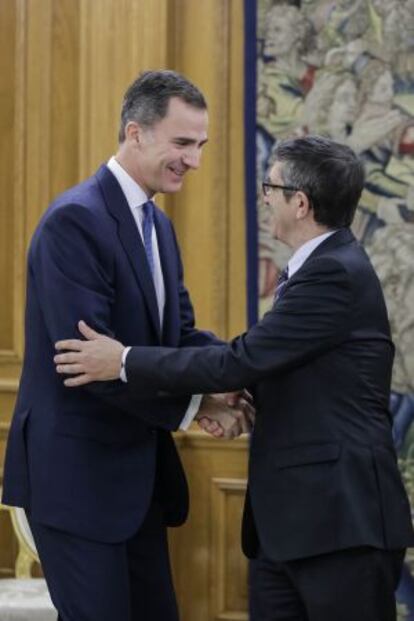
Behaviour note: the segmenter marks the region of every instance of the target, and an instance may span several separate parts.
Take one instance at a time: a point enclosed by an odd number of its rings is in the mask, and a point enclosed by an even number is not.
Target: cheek
[[[172,162],[178,159],[180,155],[180,151],[172,145],[168,145],[168,146],[159,151],[159,158],[163,163],[167,163]]]
[[[273,208],[269,216],[269,229],[272,234],[276,231],[278,224],[278,216],[277,212],[275,208]]]
[[[168,151],[164,148],[159,145],[152,145],[152,148],[147,151],[147,157],[148,165],[155,171],[159,170],[164,167],[168,159]]]

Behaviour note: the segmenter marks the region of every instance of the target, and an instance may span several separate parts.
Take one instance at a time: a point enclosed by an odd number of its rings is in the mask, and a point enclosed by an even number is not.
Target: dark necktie
[[[152,201],[148,201],[142,205],[143,213],[142,227],[143,235],[144,246],[146,255],[151,273],[154,278],[154,260],[152,248],[152,234],[154,223],[154,205]]]
[[[286,286],[288,281],[289,276],[288,273],[288,266],[287,266],[280,272],[275,291],[273,303],[277,302],[277,300],[281,297]]]

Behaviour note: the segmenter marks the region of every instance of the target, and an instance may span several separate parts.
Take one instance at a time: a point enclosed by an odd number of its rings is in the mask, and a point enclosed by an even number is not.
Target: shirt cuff
[[[126,362],[126,358],[131,348],[130,346],[124,348],[122,355],[121,363],[120,378],[123,382],[127,383],[126,369],[125,368]]]
[[[190,402],[186,412],[178,428],[182,430],[187,430],[197,413],[198,413],[203,395],[196,394],[198,395],[193,395]]]
[[[185,414],[180,424],[179,429],[183,430],[187,430],[190,425],[194,419],[199,410],[201,402],[203,395],[193,395],[190,401],[189,405]],[[126,359],[131,347],[125,347],[122,354],[121,363],[120,379],[127,384],[126,367]]]

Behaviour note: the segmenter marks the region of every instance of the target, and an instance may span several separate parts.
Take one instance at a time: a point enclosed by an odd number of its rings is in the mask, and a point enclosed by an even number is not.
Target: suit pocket
[[[324,443],[322,444],[314,444],[291,447],[277,451],[271,459],[278,469],[329,462],[333,462],[338,460],[340,453],[340,445],[336,443]]]

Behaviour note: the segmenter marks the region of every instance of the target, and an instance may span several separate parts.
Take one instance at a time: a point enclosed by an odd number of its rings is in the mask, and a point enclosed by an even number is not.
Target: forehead
[[[279,183],[283,181],[282,174],[282,169],[283,167],[282,162],[277,161],[270,167],[269,171],[268,176],[270,180],[274,183]]]
[[[168,135],[192,137],[198,140],[204,140],[207,138],[208,120],[208,114],[206,109],[201,109],[191,105],[176,97],[172,97],[169,102],[166,116],[155,125],[153,129],[157,131],[166,132]]]

